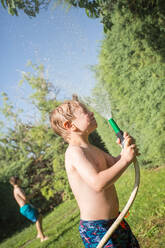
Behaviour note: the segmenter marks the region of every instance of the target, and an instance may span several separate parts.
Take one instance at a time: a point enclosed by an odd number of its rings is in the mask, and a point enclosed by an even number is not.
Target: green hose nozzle
[[[123,131],[121,130],[120,129],[116,123],[111,117],[108,121],[112,127],[115,132],[117,137],[120,139],[122,146],[123,148],[124,146],[124,142]]]

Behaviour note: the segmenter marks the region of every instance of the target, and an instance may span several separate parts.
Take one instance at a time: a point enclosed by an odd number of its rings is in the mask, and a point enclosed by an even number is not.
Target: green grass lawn
[[[149,170],[141,169],[141,181],[139,191],[135,201],[131,208],[129,217],[126,219],[140,243],[142,248],[161,248],[165,247],[165,191],[164,189],[165,167]],[[42,243],[36,238],[36,232],[35,225],[32,225],[26,229],[22,230],[0,244],[0,248],[51,248],[82,248],[84,247],[80,238],[78,230],[79,220],[79,211],[75,201],[71,200],[64,203],[54,209],[51,213],[44,217],[43,221],[43,225],[45,232],[45,234],[49,236],[49,240]],[[120,211],[127,201],[131,192],[134,182],[134,170],[128,169],[122,177],[118,181],[116,185],[120,201]]]

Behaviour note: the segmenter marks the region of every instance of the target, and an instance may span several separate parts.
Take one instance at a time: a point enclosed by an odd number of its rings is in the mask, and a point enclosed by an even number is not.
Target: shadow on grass
[[[49,247],[49,245],[53,244],[59,240],[61,236],[63,236],[65,234],[78,224],[80,220],[79,220],[78,216],[79,218],[79,212],[78,214],[69,219],[63,226],[68,226],[62,230],[58,235],[59,236],[57,236],[49,242],[50,243],[46,246],[44,247]],[[68,225],[69,223],[69,227]]]
[[[50,241],[48,240],[49,243],[44,245],[45,248],[48,247],[50,247],[48,246],[55,243],[53,242],[57,242],[61,236],[62,236],[75,226],[79,223],[79,218],[76,222],[75,220],[79,217],[79,213],[74,216],[70,218],[69,219],[66,223],[64,221],[63,225],[64,227],[67,226],[67,228],[61,228],[62,230],[59,234],[58,232],[58,236],[57,236],[51,240]],[[32,238],[34,239],[29,240],[22,244],[19,248],[24,248],[32,242],[36,240],[36,238]],[[47,232],[50,229],[46,229]],[[48,235],[50,239],[52,237]],[[69,227],[68,225],[69,223]],[[57,228],[58,230],[58,227]]]

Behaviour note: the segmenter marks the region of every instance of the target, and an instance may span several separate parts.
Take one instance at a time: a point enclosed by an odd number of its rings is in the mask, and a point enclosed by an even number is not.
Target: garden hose
[[[102,248],[104,245],[108,240],[112,234],[116,229],[119,225],[125,216],[128,212],[136,197],[137,192],[139,187],[140,181],[140,170],[137,158],[135,158],[133,162],[135,171],[135,181],[133,190],[130,196],[128,201],[123,209],[115,221],[108,230],[99,243],[97,247],[98,248]],[[115,122],[111,117],[108,121],[114,130],[118,138],[120,139],[122,146],[124,146],[124,139],[122,129],[121,131]]]

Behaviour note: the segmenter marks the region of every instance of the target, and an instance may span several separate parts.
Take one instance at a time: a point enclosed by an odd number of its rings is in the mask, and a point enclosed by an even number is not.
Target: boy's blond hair
[[[56,133],[61,136],[67,141],[69,137],[69,133],[68,132],[64,127],[64,125],[63,125],[65,121],[71,121],[75,118],[74,113],[77,108],[81,106],[80,105],[81,103],[79,102],[77,97],[73,97],[73,100],[70,100],[66,101],[60,105],[50,113],[50,120],[51,126],[55,133]]]

